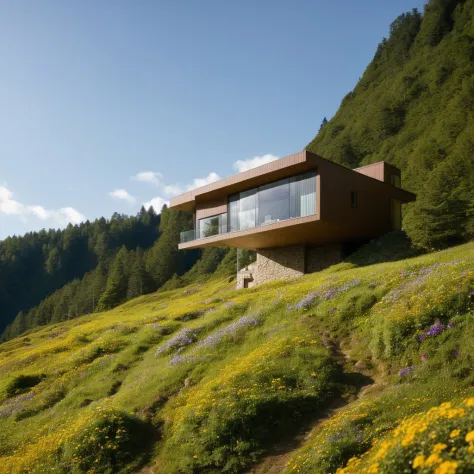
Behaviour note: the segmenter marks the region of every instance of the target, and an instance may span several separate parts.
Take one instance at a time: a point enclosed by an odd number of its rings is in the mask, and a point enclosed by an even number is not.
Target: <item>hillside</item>
[[[201,255],[200,251],[178,252],[179,231],[189,226],[190,216],[179,212],[169,211],[165,206],[160,214],[156,214],[152,207],[146,210],[142,207],[136,216],[114,214],[110,220],[103,218],[58,230],[53,229],[29,233],[22,237],[12,236],[0,242],[0,335],[4,328],[3,339],[14,337],[34,327],[75,318],[98,310],[109,309],[134,297],[155,291],[176,274],[181,275],[191,268]]]
[[[401,15],[390,25],[390,35],[380,43],[371,62],[353,90],[344,97],[335,116],[323,127],[306,149],[351,168],[379,161],[386,161],[402,169],[402,186],[418,194],[417,203],[407,206],[403,226],[416,244],[428,249],[445,247],[470,238],[474,231],[474,0],[429,0],[422,15],[416,10]]]
[[[5,473],[33,472],[94,473],[137,472],[142,464],[144,473],[213,472],[279,472],[324,473],[373,472],[387,473],[424,472],[466,473],[474,471],[474,389],[472,330],[474,319],[474,247],[472,243],[444,251],[395,262],[361,266],[349,262],[288,282],[277,282],[245,291],[236,291],[228,280],[219,279],[170,291],[141,296],[114,309],[41,328],[0,345],[0,465]],[[364,264],[363,255],[375,255],[378,242],[359,252],[359,264]]]

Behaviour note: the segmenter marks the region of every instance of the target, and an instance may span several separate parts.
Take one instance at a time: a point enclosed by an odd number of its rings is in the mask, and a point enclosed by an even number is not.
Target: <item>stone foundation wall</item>
[[[263,249],[257,250],[257,260],[255,266],[256,268],[253,274],[255,284],[259,284],[277,280],[286,280],[301,276],[305,273],[305,250],[304,246],[293,246],[287,247],[268,249]]]
[[[305,273],[311,273],[320,271],[342,261],[342,246],[339,244],[333,244],[320,247],[306,247],[306,266]]]
[[[342,259],[342,246],[338,244],[316,247],[295,246],[257,250],[257,261],[237,273],[237,289],[244,288],[250,288],[256,285],[276,280],[287,280],[301,276],[305,274],[320,271],[330,266],[340,262]]]

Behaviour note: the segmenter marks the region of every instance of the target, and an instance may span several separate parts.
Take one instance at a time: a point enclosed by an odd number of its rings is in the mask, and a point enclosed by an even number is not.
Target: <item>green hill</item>
[[[431,467],[459,465],[458,470],[436,472],[473,472],[474,389],[472,330],[474,319],[474,244],[468,244],[448,250],[396,262],[360,266],[349,262],[288,282],[277,282],[245,291],[236,291],[227,279],[139,297],[107,312],[89,315],[33,331],[0,345],[0,465],[5,473],[33,472],[94,473],[136,472],[144,464],[143,472],[241,472],[254,467],[254,472],[265,472],[273,465],[289,472],[332,473],[350,463],[342,472],[435,472]],[[406,471],[415,458],[427,468]],[[359,265],[368,253],[362,249]]]
[[[427,249],[445,247],[472,237],[474,230],[474,2],[470,0],[430,0],[426,6],[423,17],[417,10],[401,15],[391,24],[389,38],[380,42],[374,57],[354,89],[345,96],[337,113],[319,132],[307,149],[351,168],[379,161],[386,161],[403,169],[403,187],[418,194],[417,203],[408,206],[403,225],[415,243]]]

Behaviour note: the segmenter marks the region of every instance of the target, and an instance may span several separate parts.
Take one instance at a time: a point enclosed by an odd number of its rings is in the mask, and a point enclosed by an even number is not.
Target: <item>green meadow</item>
[[[247,290],[234,290],[235,281],[212,279],[171,291],[159,292],[136,298],[112,310],[32,330],[0,346],[0,471],[6,473],[110,473],[131,472],[164,473],[278,472],[321,473],[474,473],[474,243],[389,263],[370,263],[361,249],[359,256],[319,273],[286,282],[276,282]],[[374,248],[369,253],[390,251]]]

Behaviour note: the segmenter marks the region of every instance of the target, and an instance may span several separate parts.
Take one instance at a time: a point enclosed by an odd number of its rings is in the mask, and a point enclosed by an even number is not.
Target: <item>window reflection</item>
[[[258,192],[258,224],[261,225],[274,223],[283,220],[288,219],[290,216],[289,210],[290,206],[290,202],[289,179],[285,179],[280,181],[259,187]]]
[[[308,216],[316,213],[316,171],[309,172],[262,186],[230,196],[228,202],[229,223],[228,231],[244,230],[258,226],[270,224],[291,218]]]
[[[227,213],[222,214],[202,219],[199,220],[198,234],[198,238],[203,238],[227,232]]]

